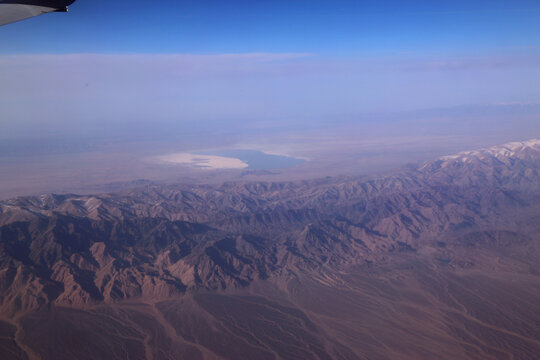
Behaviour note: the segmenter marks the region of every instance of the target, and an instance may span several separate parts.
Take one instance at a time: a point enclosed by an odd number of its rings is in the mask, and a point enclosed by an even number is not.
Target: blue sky
[[[392,54],[425,52],[434,53],[472,53],[518,49],[536,48],[540,46],[540,4],[537,0],[445,1],[392,1],[388,0],[368,1],[197,1],[78,0],[71,7],[69,14],[51,14],[3,27],[0,31],[0,53],[188,53],[207,54],[263,52],[309,52],[327,56]]]
[[[168,134],[194,128],[232,129],[240,133],[247,129],[307,128],[321,126],[332,127],[339,123],[363,124],[368,114],[394,113],[479,106],[485,108],[520,104],[536,106],[540,101],[540,10],[539,1],[435,1],[192,1],[76,0],[67,14],[54,13],[0,27],[0,138],[75,136],[134,133],[140,137],[155,132]],[[407,127],[411,118],[408,114],[395,129]],[[513,128],[520,129],[519,121],[514,119]]]

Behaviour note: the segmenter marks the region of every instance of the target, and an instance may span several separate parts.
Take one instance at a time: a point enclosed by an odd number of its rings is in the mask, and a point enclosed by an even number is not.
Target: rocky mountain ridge
[[[474,229],[515,230],[511,213],[519,208],[538,209],[539,194],[529,195],[540,185],[540,141],[532,140],[442,158],[391,176],[369,179],[326,179],[293,183],[229,183],[217,187],[147,186],[124,193],[89,196],[48,194],[36,197],[22,197],[0,203],[0,229],[2,273],[2,301],[11,311],[36,308],[45,303],[76,304],[139,297],[165,297],[199,287],[214,289],[248,285],[253,279],[265,278],[273,274],[289,274],[301,269],[370,263],[390,251],[415,251],[419,248],[433,247],[436,239]],[[525,191],[515,191],[517,185]]]
[[[71,194],[22,197],[0,202],[0,316],[25,328],[21,319],[38,318],[55,308],[84,309],[103,306],[114,308],[127,301],[149,304],[168,302],[198,309],[197,327],[222,315],[212,312],[222,305],[201,294],[230,294],[259,291],[269,298],[253,300],[257,309],[277,308],[268,321],[275,323],[274,316],[283,317],[281,306],[289,301],[316,314],[329,312],[329,308],[312,302],[324,300],[328,291],[352,292],[360,278],[370,284],[383,276],[386,285],[373,288],[373,295],[382,304],[388,296],[379,299],[385,286],[399,289],[404,278],[416,284],[418,276],[426,281],[419,293],[430,292],[431,296],[448,290],[448,280],[462,273],[526,274],[533,279],[540,274],[540,140],[532,140],[444,157],[413,167],[409,166],[386,176],[334,178],[295,182],[226,183],[219,186],[197,185],[145,186],[124,192],[89,196]],[[333,344],[327,355],[320,347],[312,358],[359,358],[354,342],[347,342],[351,348]],[[217,343],[198,338],[197,346],[203,355],[211,347],[209,358],[222,358]],[[154,306],[147,311],[168,313],[190,323],[184,312],[168,305],[158,310]],[[322,341],[310,326],[308,339],[320,346]],[[366,304],[346,303],[352,313],[371,303],[368,298]],[[372,287],[365,284],[354,291],[358,296]],[[158,327],[180,326],[177,331],[189,331],[174,322]],[[444,304],[457,312],[454,302],[446,299]],[[223,295],[222,301],[245,301]],[[131,332],[130,321],[117,314]],[[449,314],[439,320],[448,328]],[[299,313],[289,309],[297,325]],[[477,358],[488,358],[485,350]],[[151,353],[154,348],[147,344],[145,349]],[[342,317],[336,308],[332,316]],[[274,285],[277,290],[263,290]],[[358,324],[351,324],[351,329],[358,329]]]

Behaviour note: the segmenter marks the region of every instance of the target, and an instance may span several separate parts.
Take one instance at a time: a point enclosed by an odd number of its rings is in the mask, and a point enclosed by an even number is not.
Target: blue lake
[[[197,154],[206,155],[210,155],[228,157],[236,158],[248,164],[248,170],[269,170],[290,167],[304,163],[306,160],[280,155],[267,154],[263,152],[254,150],[216,150],[214,151],[209,151],[197,152]]]

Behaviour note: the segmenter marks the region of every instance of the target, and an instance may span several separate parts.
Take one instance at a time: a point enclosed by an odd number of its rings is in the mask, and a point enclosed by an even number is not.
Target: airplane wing
[[[0,26],[17,21],[51,12],[66,12],[68,6],[72,4],[75,0],[0,0]]]

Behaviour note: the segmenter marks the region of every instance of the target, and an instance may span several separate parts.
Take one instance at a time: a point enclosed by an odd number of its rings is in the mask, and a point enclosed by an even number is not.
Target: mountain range
[[[0,202],[0,353],[3,359],[456,359],[537,359],[540,346],[540,140],[529,140],[446,156],[417,165],[409,165],[382,176],[340,176],[293,182],[232,182],[219,185],[191,184],[165,185],[149,184],[121,192],[97,195],[55,194],[20,197]]]

